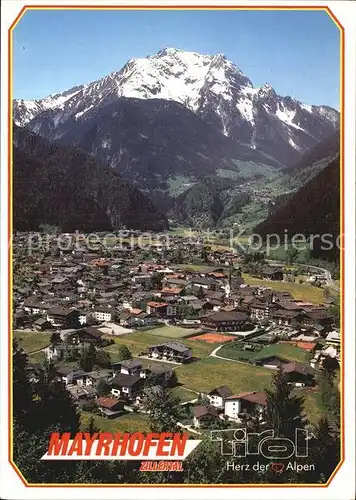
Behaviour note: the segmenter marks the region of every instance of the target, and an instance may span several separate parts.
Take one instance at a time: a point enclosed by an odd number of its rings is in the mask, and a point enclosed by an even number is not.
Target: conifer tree
[[[267,398],[266,417],[266,422],[267,428],[273,429],[276,437],[283,437],[291,439],[295,439],[295,430],[298,428],[304,428],[307,422],[304,412],[303,402],[303,398],[293,395],[293,386],[288,383],[285,374],[279,369],[273,377],[272,384],[273,386],[272,390],[266,389]]]
[[[309,479],[314,482],[326,482],[336,467],[340,459],[340,439],[339,432],[331,427],[327,417],[323,416],[319,420],[313,432],[314,437],[311,441],[309,453],[309,458],[311,463],[315,464],[315,471],[312,471],[312,477]]]
[[[148,413],[150,429],[154,432],[176,432],[181,429],[177,424],[182,412],[182,407],[180,406],[178,398],[173,395],[169,389],[162,388],[159,394],[154,399],[148,394],[143,397],[143,408]]]
[[[92,435],[96,433],[102,432],[102,431],[95,421],[94,416],[90,416],[90,417],[87,424],[83,426],[82,427],[82,432],[86,432]]]

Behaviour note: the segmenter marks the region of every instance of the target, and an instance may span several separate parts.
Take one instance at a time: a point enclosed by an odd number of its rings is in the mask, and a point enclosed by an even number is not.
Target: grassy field
[[[32,363],[36,363],[43,364],[45,361],[46,360],[45,353],[40,351],[29,355],[29,361]]]
[[[201,273],[205,273],[212,272],[213,270],[224,266],[218,265],[214,266],[203,264],[182,264],[178,265],[174,265],[170,266],[172,269],[180,269],[188,272],[191,271],[195,271]]]
[[[199,231],[193,229],[185,226],[178,226],[174,227],[171,227],[167,233],[172,235],[184,237],[196,237],[199,233]]]
[[[104,432],[108,432],[112,433],[119,432],[148,432],[149,430],[147,418],[145,415],[136,413],[127,413],[114,419],[108,419],[92,413],[88,412],[81,412],[81,427],[83,428],[88,422],[91,416],[94,416],[95,424]]]
[[[273,260],[284,261],[288,261],[288,257],[287,250],[283,244],[279,247],[274,249],[269,249],[269,254],[268,258]],[[304,244],[300,244],[302,245],[297,245],[299,246],[297,260],[296,258],[297,263],[306,263],[306,259],[308,255],[308,252]]]
[[[51,334],[48,332],[34,332],[14,331],[14,336],[19,342],[19,346],[24,349],[25,352],[29,354],[35,351],[37,351],[48,346],[50,343]]]
[[[162,337],[174,339],[178,339],[198,333],[201,330],[197,330],[188,328],[183,328],[176,326],[163,326],[158,328],[150,329],[148,334]]]
[[[152,334],[151,331],[144,331],[140,332],[135,332],[115,337],[115,342],[116,343],[104,348],[107,351],[112,355],[112,359],[115,360],[114,357],[118,349],[118,345],[126,345],[131,351],[134,356],[136,356],[149,347],[161,343],[168,342],[172,342],[172,337],[157,336],[157,334]],[[194,357],[204,357],[210,354],[214,348],[214,346],[210,345],[203,341],[184,339],[183,342],[186,346],[192,349],[192,353]]]
[[[268,281],[252,277],[246,274],[242,274],[246,284],[268,287],[278,291],[286,291],[291,293],[295,299],[306,301],[316,304],[321,304],[324,302],[323,289],[307,284],[292,283],[277,281]]]
[[[177,386],[172,389],[172,394],[178,398],[181,402],[184,402],[192,400],[196,398],[197,394],[186,389],[185,387],[181,386]]]
[[[208,392],[216,387],[227,385],[235,393],[246,391],[256,391],[263,390],[269,385],[271,378],[271,371],[267,369],[254,367],[255,366],[227,361],[210,357],[188,364],[177,367],[175,371],[177,375],[179,382],[188,388],[198,391],[204,392]]]
[[[220,349],[217,354],[220,356],[228,358],[234,360],[238,360],[247,362],[257,354],[252,351],[242,349],[242,343],[229,343]]]
[[[250,360],[255,360],[260,359],[266,356],[276,355],[289,360],[302,362],[306,362],[309,360],[309,356],[308,352],[296,346],[289,344],[278,343],[265,346],[260,351],[256,352],[242,349],[242,343],[238,342],[239,343],[230,343],[224,346],[219,350],[218,355],[235,360],[239,360],[248,362]]]
[[[271,355],[276,355],[290,360],[302,362],[307,362],[310,356],[308,352],[296,346],[289,344],[279,343],[265,346],[262,350],[252,357],[254,359],[260,359],[263,357]]]

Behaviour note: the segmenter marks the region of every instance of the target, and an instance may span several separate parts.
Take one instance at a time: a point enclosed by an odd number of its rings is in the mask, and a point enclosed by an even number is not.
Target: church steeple
[[[228,281],[230,288],[231,291],[232,276],[232,272],[233,264],[231,260],[230,259],[229,266],[229,274]]]

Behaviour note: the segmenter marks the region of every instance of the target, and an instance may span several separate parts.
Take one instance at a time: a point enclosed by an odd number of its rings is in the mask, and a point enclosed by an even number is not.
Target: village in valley
[[[28,252],[29,233],[15,233],[13,244],[13,336],[17,345],[28,354],[30,379],[38,381],[47,363],[51,365],[77,405],[83,427],[93,418],[101,430],[134,432],[149,430],[145,401],[159,399],[163,391],[169,391],[183,408],[180,427],[197,436],[206,430],[240,425],[248,415],[258,412],[262,420],[266,402],[266,392],[273,374],[280,368],[296,392],[304,397],[308,417],[313,423],[327,410],[323,407],[319,385],[320,371],[326,358],[339,367],[340,342],[337,286],[331,286],[326,273],[294,263],[271,263],[261,254],[246,255],[238,249],[204,243],[199,237],[193,238],[172,232],[168,247],[162,244],[138,245],[139,231],[126,231],[120,246],[113,237],[109,248],[98,240],[95,246],[70,245],[65,249],[58,248],[55,235],[50,237],[49,244]]]

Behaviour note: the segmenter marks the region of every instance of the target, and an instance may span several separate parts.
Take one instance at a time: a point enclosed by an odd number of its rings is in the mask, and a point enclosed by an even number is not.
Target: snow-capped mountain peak
[[[266,82],[263,86],[258,89],[258,94],[257,92],[258,98],[260,98],[272,97],[276,96],[276,92],[275,91],[271,85],[267,83]]]
[[[223,54],[208,55],[167,47],[148,57],[131,59],[119,70],[91,83],[75,87],[65,92],[34,101],[14,100],[14,122],[22,126],[27,125],[40,134],[43,118],[51,120],[51,130],[58,130],[56,137],[60,137],[59,127],[65,124],[68,119],[85,120],[92,112],[120,98],[153,99],[162,99],[175,101],[183,105],[224,134],[239,142],[266,153],[284,164],[295,161],[300,152],[313,145],[338,127],[339,113],[335,110],[326,106],[312,106],[303,104],[292,98],[279,96],[270,84],[265,84],[259,88],[254,88],[252,83],[235,64]]]

